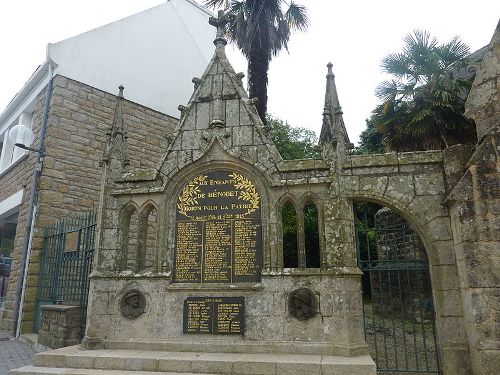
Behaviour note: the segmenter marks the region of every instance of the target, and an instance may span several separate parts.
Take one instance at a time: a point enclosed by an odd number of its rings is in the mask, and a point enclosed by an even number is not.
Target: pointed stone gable
[[[193,78],[194,88],[194,93],[186,106],[179,106],[181,116],[178,127],[172,136],[168,150],[161,163],[157,177],[164,180],[163,187],[179,170],[203,157],[215,146],[220,147],[223,152],[256,168],[270,179],[276,179],[278,175],[278,167],[283,161],[277,149],[267,135],[267,131],[257,113],[254,99],[249,99],[242,83],[244,74],[235,72],[227,58],[225,52],[226,41],[223,37],[218,26],[219,31],[214,42],[216,49],[214,55],[201,78]],[[218,19],[214,19],[212,24],[219,25]]]

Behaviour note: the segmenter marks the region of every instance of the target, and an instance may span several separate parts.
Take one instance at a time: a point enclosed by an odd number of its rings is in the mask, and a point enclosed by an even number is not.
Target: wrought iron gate
[[[45,227],[43,250],[41,256],[41,261],[34,330],[34,332],[38,332],[40,321],[40,306],[47,304],[69,304],[82,306],[83,310],[81,326],[83,334],[86,317],[86,310],[89,286],[88,276],[91,270],[95,246],[96,213],[88,213],[83,216],[74,218],[63,218],[58,223]]]
[[[398,374],[403,373],[439,373],[439,361],[436,343],[433,302],[427,258],[424,247],[419,237],[411,228],[407,222],[392,210],[369,203],[356,203],[355,207],[356,225],[356,238],[358,265],[363,273],[363,306],[365,338],[371,349],[371,353],[377,365],[377,372]]]

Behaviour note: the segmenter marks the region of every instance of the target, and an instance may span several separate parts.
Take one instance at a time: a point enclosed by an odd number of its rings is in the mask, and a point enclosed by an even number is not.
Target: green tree
[[[384,135],[384,143],[391,151],[409,151],[433,149],[441,149],[457,143],[476,143],[476,135],[474,122],[464,116],[464,105],[473,79],[461,79],[457,73],[466,68],[468,61],[469,47],[456,37],[447,43],[441,44],[427,32],[418,30],[404,38],[405,45],[402,52],[390,54],[383,59],[381,66],[383,71],[393,76],[393,80],[381,82],[376,91],[377,96],[383,101],[373,112],[373,119],[377,128]]]
[[[354,149],[354,154],[371,154],[382,153],[386,152],[386,150],[383,141],[383,135],[377,128],[374,121],[366,119],[366,128],[360,135],[360,145]]]
[[[283,49],[287,49],[287,45],[292,31],[298,30],[303,31],[308,27],[308,20],[306,8],[292,1],[288,3],[283,0],[205,0],[205,4],[214,8],[222,8],[228,20],[227,32],[228,38],[236,44],[248,60],[248,81],[249,97],[258,99],[256,106],[260,117],[264,123],[266,122],[267,104],[267,89],[269,64],[273,56]]]
[[[274,143],[284,160],[314,158],[318,158],[320,155],[317,149],[317,137],[314,131],[304,128],[291,126],[286,122],[271,116],[267,116],[267,123],[270,129],[269,136]]]

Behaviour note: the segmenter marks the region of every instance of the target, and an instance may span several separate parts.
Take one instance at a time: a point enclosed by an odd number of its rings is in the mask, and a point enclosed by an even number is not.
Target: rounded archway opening
[[[354,212],[357,258],[358,266],[363,273],[362,280],[364,322],[365,337],[377,366],[378,371],[383,372],[416,374],[421,373],[439,373],[439,366],[436,339],[434,306],[427,254],[424,244],[417,232],[406,219],[392,209],[377,203],[357,200],[354,204]]]

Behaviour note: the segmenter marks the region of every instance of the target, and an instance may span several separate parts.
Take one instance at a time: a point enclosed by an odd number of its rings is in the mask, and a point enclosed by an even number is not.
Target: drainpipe
[[[44,147],[50,101],[52,95],[53,73],[52,62],[48,59],[49,76],[49,80],[46,91],[43,116],[41,124],[39,145],[32,177],[31,191],[30,196],[24,234],[22,251],[20,261],[20,270],[16,285],[16,298],[13,319],[13,327],[12,331],[15,335],[16,339],[20,337],[21,324],[28,271],[28,267],[35,216],[36,209],[35,202],[35,197],[37,193],[37,185],[42,166],[44,153]]]

